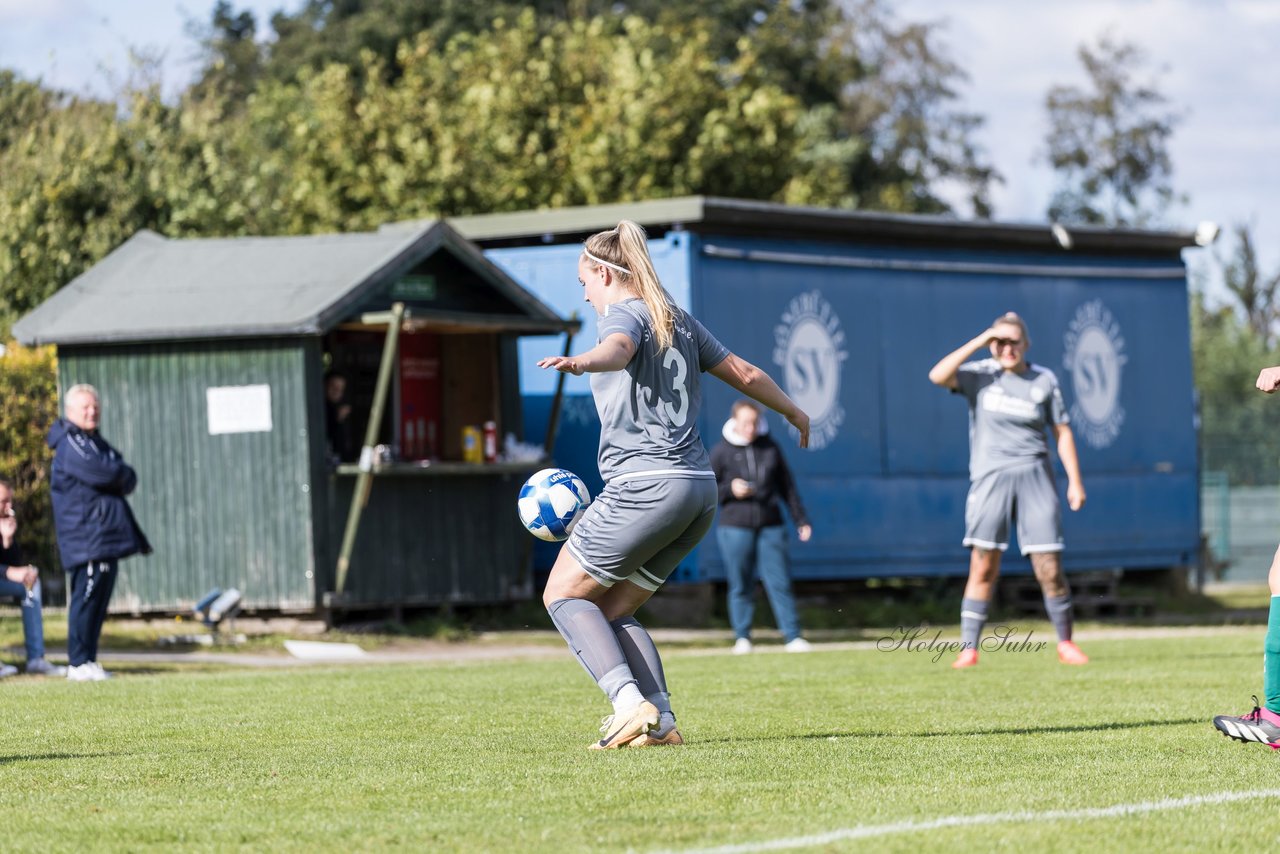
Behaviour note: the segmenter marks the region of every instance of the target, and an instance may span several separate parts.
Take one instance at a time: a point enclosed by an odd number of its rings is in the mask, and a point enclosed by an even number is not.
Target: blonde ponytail
[[[663,287],[652,264],[647,245],[647,236],[643,228],[633,221],[622,220],[615,229],[591,235],[584,243],[585,254],[591,259],[611,269],[616,275],[620,283],[633,288],[646,305],[653,320],[659,351],[664,350],[672,345],[674,338],[674,315],[671,298]]]

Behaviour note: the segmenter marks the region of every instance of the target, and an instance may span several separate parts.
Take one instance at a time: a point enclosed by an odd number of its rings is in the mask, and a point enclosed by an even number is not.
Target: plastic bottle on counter
[[[469,425],[462,428],[462,451],[463,461],[469,463],[483,463],[482,434],[480,428]]]
[[[413,420],[409,420],[404,423],[403,427],[404,445],[403,445],[405,459],[411,459],[417,457],[418,443],[417,435],[415,432]]]
[[[497,425],[495,421],[490,420],[483,423],[483,455],[485,462],[492,463],[497,461],[498,451],[498,438]]]

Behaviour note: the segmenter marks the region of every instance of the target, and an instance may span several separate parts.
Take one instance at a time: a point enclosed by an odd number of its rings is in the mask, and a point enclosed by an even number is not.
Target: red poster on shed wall
[[[439,457],[441,425],[441,374],[440,343],[438,335],[423,333],[403,333],[399,338],[400,414],[399,435],[402,460],[417,460]]]

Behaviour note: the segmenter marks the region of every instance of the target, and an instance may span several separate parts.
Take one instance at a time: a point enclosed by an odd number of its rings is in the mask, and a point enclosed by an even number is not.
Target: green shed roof
[[[484,257],[483,253],[443,221],[428,221],[397,231],[281,237],[246,237],[203,239],[169,239],[147,230],[140,231],[15,324],[12,335],[24,344],[71,344],[321,334],[357,314],[363,300],[441,250],[448,253],[517,308],[512,320],[532,331],[551,331],[572,326]],[[430,318],[430,312],[414,310],[414,316]]]

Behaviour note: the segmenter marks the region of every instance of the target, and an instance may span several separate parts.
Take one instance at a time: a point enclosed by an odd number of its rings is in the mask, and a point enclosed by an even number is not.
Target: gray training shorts
[[[715,477],[650,477],[627,480],[622,474],[606,485],[574,528],[565,547],[587,573],[601,585],[609,587],[619,581],[628,580],[646,590],[655,591],[710,529],[714,520],[718,498]]]
[[[1063,550],[1061,511],[1051,466],[1047,458],[1027,464],[992,472],[972,483],[966,501],[966,532],[963,545],[1005,551],[1008,546],[1010,519],[1016,519],[1021,554],[1055,552]]]

